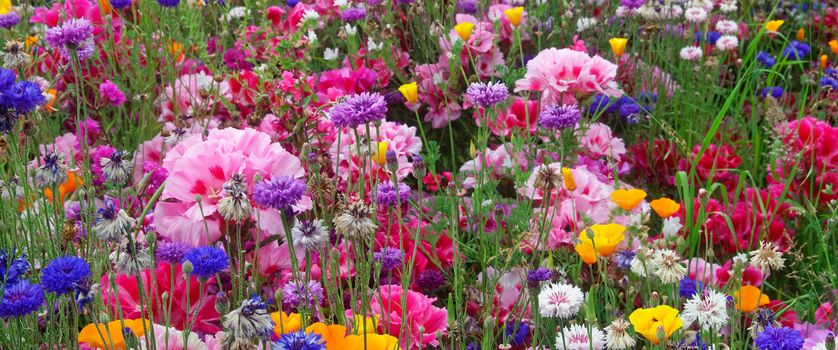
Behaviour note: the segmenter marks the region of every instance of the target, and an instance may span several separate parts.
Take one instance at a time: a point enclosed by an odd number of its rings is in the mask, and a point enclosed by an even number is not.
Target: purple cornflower
[[[382,272],[388,272],[395,269],[401,267],[403,261],[404,255],[402,251],[397,248],[386,247],[377,252],[374,253],[374,259],[381,263],[382,268]]]
[[[521,345],[525,343],[530,334],[530,327],[527,323],[523,322],[507,322],[505,327],[506,335],[509,339],[509,344],[515,346]]]
[[[754,343],[759,350],[799,350],[803,348],[804,339],[799,331],[786,327],[781,327],[777,328],[773,327],[769,327],[757,336]]]
[[[46,291],[58,294],[59,295],[71,293],[91,277],[91,272],[89,264],[83,259],[75,256],[63,256],[53,260],[43,269],[41,283]]]
[[[630,250],[621,250],[614,255],[614,259],[616,264],[618,268],[625,269],[630,269],[631,263],[635,256],[635,252]]]
[[[121,9],[126,8],[131,6],[132,2],[131,0],[110,0],[110,3],[113,8],[117,9]]]
[[[121,106],[127,100],[124,94],[118,87],[118,86],[109,80],[105,80],[104,82],[99,85],[99,89],[100,95],[106,102],[113,106]]]
[[[548,268],[544,267],[539,268],[534,270],[529,270],[527,275],[527,279],[529,283],[536,283],[547,281],[551,279],[552,275],[552,271]]]
[[[12,285],[7,284],[4,288],[3,298],[0,301],[0,318],[18,317],[26,315],[37,311],[44,302],[45,298],[44,292],[41,286],[37,284],[32,284],[24,280]]]
[[[295,281],[290,281],[283,287],[284,297],[283,302],[285,306],[292,308],[302,308],[304,307],[310,309],[320,305],[323,295],[324,290],[319,282],[311,280],[306,283]]]
[[[326,345],[321,335],[312,333],[307,333],[301,330],[300,331],[287,333],[283,334],[273,345],[273,350],[326,350]]]
[[[715,31],[711,31],[706,33],[706,37],[707,43],[711,45],[715,45],[717,41],[722,37],[721,33]]]
[[[364,6],[360,6],[356,7],[351,7],[344,9],[341,13],[341,17],[343,21],[348,22],[353,22],[364,19],[366,16],[366,10]]]
[[[293,7],[297,5],[300,1],[301,0],[287,0],[286,3],[287,6],[289,7]]]
[[[180,1],[181,0],[157,0],[158,4],[163,7],[175,7],[179,5]]]
[[[155,255],[157,260],[163,262],[174,264],[183,262],[186,253],[190,248],[189,246],[183,243],[179,242],[163,242],[157,246]]]
[[[405,204],[409,199],[411,192],[411,190],[409,186],[403,183],[398,183],[398,189],[390,182],[378,184],[377,197],[378,205],[382,207],[394,207],[400,204]]]
[[[695,293],[700,289],[701,285],[695,280],[688,277],[685,277],[681,279],[679,286],[679,292],[681,297],[688,299],[692,298]]]
[[[378,93],[371,93],[366,92],[353,95],[332,107],[330,111],[331,119],[335,126],[354,128],[360,125],[382,119],[386,118],[387,109],[387,105],[382,95]]]
[[[508,96],[508,87],[502,82],[489,83],[475,82],[470,84],[466,91],[467,96],[475,103],[479,106],[484,107],[490,107],[506,100]]]
[[[223,249],[211,246],[203,246],[201,247],[194,248],[186,252],[184,259],[190,262],[193,267],[191,274],[205,280],[222,271],[229,267],[229,257]]]
[[[60,26],[53,27],[46,30],[45,37],[45,41],[52,47],[59,50],[64,58],[69,59],[74,52],[79,60],[83,61],[92,57],[95,49],[93,39],[93,28],[90,22],[85,19],[73,18],[63,22]]]
[[[769,68],[773,67],[776,63],[776,61],[774,57],[768,53],[761,51],[756,55],[756,58],[764,67]]]
[[[770,95],[771,96],[776,99],[777,99],[781,98],[784,93],[784,89],[781,87],[766,87],[761,91],[760,95],[763,99],[764,98]]]
[[[430,292],[435,290],[442,286],[445,282],[445,276],[439,271],[432,269],[428,269],[420,273],[417,277],[417,285],[421,288],[426,292]]]
[[[8,13],[0,15],[0,28],[9,29],[17,25],[20,21],[20,16],[15,12],[8,12]]]
[[[457,8],[459,12],[469,14],[474,14],[476,13],[478,9],[478,5],[476,0],[459,0],[457,3]]]
[[[783,51],[782,55],[787,59],[802,59],[807,56],[808,56],[812,49],[806,44],[800,41],[792,40],[789,44]]]
[[[619,103],[614,103],[609,105],[610,101],[609,97],[603,94],[597,94],[592,97],[591,101],[591,105],[587,108],[587,113],[593,116],[601,113],[602,114],[610,113],[614,111],[618,108]]]
[[[641,7],[645,4],[645,0],[621,0],[620,2],[622,6],[623,6],[629,9],[636,9]]]
[[[270,207],[283,212],[293,210],[293,206],[302,198],[306,190],[306,184],[300,180],[286,176],[280,176],[258,183],[253,190],[253,198],[256,203],[264,207]]]
[[[539,116],[539,124],[546,128],[559,130],[574,127],[581,119],[581,114],[576,104],[572,105],[552,106],[544,109]]]
[[[618,111],[622,119],[626,121],[630,124],[636,124],[637,119],[635,118],[643,112],[642,107],[638,104],[631,98],[627,96],[620,97]]]

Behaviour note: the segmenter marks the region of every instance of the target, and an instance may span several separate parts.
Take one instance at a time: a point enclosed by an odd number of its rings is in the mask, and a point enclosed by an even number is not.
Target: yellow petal
[[[570,168],[564,167],[561,169],[565,188],[569,191],[573,191],[577,188],[573,174]]]
[[[505,10],[504,13],[508,21],[514,26],[518,26],[521,22],[523,18],[524,12],[524,7],[515,7]]]
[[[404,84],[399,87],[399,91],[409,103],[416,103],[418,100],[418,87],[416,82],[412,82],[410,83]]]
[[[608,41],[616,58],[620,58],[624,52],[628,39],[624,38],[612,38]]]
[[[459,24],[457,24],[454,28],[454,29],[458,34],[463,41],[467,41],[471,36],[475,25],[473,23],[467,22],[463,22]]]
[[[377,148],[376,153],[372,156],[373,161],[374,161],[380,165],[382,165],[386,164],[386,152],[388,151],[389,147],[389,146],[388,142],[381,141],[383,142],[377,142]]]
[[[783,25],[784,21],[782,20],[773,20],[775,21],[770,21],[766,23],[765,28],[767,31],[772,32],[777,32],[779,28]]]
[[[671,199],[664,197],[654,200],[649,203],[651,207],[659,216],[663,218],[667,218],[677,213],[680,208],[680,204]]]

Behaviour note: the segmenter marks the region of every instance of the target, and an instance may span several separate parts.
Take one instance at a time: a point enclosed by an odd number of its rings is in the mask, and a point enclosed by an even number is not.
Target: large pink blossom
[[[610,127],[602,123],[591,123],[580,140],[580,145],[583,152],[596,158],[604,157],[619,161],[626,152],[626,148],[622,139],[613,135]]]
[[[485,169],[486,173],[484,177],[487,181],[490,177],[496,179],[502,177],[515,163],[507,148],[511,148],[511,145],[505,144],[494,149],[488,148],[478,153],[475,158],[464,163],[460,169],[460,173],[467,173],[467,178],[463,182],[463,188],[472,188],[482,183],[477,183],[478,179],[477,174]]]
[[[119,17],[111,16],[112,29],[107,28],[103,25],[107,23],[101,12],[99,4],[94,1],[86,0],[66,0],[53,3],[51,8],[45,7],[39,7],[35,8],[34,13],[30,19],[30,23],[41,23],[49,27],[55,27],[61,22],[63,18],[80,18],[87,19],[93,26],[93,33],[97,42],[103,39],[105,35],[112,31],[116,42],[119,42],[121,30],[121,23]]]
[[[368,136],[366,127],[360,125],[356,130],[345,129],[341,130],[336,141],[329,150],[335,171],[343,181],[358,181],[361,175],[361,169],[366,164],[364,171],[367,183],[374,183],[373,179],[384,180],[389,179],[389,174],[385,165],[378,162],[384,158],[376,155],[381,150],[391,150],[395,152],[398,160],[398,166],[396,174],[400,180],[406,177],[412,169],[412,165],[409,161],[410,156],[421,153],[422,143],[420,138],[416,136],[417,129],[395,122],[385,121],[378,127],[371,127]],[[365,142],[357,144],[355,133]],[[362,155],[357,154],[360,146]]]
[[[515,91],[540,91],[542,95],[541,101],[543,105],[549,106],[565,103],[575,103],[577,97],[583,97],[593,93],[602,93],[608,96],[618,97],[622,95],[615,80],[617,66],[599,56],[589,56],[585,53],[568,49],[549,48],[542,51],[534,58],[527,63],[527,71],[524,78],[517,81]]]
[[[272,143],[269,135],[254,129],[226,129],[211,130],[205,140],[199,135],[190,136],[169,151],[163,161],[163,167],[169,172],[169,179],[160,201],[155,208],[155,226],[163,237],[197,246],[215,242],[222,234],[223,220],[216,212],[218,202],[224,194],[222,186],[238,173],[243,176],[250,194],[256,175],[265,180],[278,176],[303,177],[305,173],[299,159],[282,148],[280,144]],[[284,230],[278,211],[254,207],[254,222],[258,216],[259,228],[274,234],[281,234]],[[303,211],[311,207],[310,198],[304,197],[294,209]]]
[[[377,78],[377,73],[370,69],[362,66],[355,69],[345,67],[321,73],[317,86],[318,92],[318,99],[323,102],[334,101],[341,97],[368,91],[372,88]]]
[[[430,346],[435,347],[439,345],[438,333],[444,335],[447,331],[447,310],[433,305],[437,298],[431,298],[420,293],[409,290],[405,291],[398,285],[383,285],[378,289],[378,293],[374,293],[370,306],[371,312],[378,317],[381,326],[385,332],[400,339],[403,349],[418,349]],[[403,323],[406,327],[406,334],[400,334]],[[406,344],[406,338],[410,338],[410,348]]]

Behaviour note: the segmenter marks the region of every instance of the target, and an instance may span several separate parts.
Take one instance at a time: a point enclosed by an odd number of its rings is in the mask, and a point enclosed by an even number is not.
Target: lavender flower
[[[550,129],[560,130],[573,127],[581,120],[581,114],[578,109],[577,105],[566,105],[558,106],[559,105],[546,108],[542,111],[539,117],[539,124],[544,127]]]
[[[186,252],[191,248],[187,245],[180,242],[164,242],[157,246],[155,255],[157,260],[163,262],[174,264],[180,263],[184,260]]]
[[[90,22],[85,19],[72,18],[64,22],[59,26],[53,27],[46,30],[45,37],[46,42],[52,47],[59,50],[64,57],[69,59],[75,53],[79,60],[83,61],[92,57],[94,52],[93,32],[93,28]]]
[[[0,14],[0,28],[10,29],[17,25],[20,21],[20,16],[15,12],[9,12],[5,14]]]
[[[280,176],[272,179],[260,182],[254,187],[253,194],[253,198],[256,203],[264,207],[271,207],[282,212],[287,212],[293,210],[293,206],[302,198],[306,190],[306,185],[300,180],[286,176]]]
[[[382,272],[388,272],[401,267],[404,257],[403,252],[397,248],[386,247],[377,252],[374,253],[374,259],[381,263]]]
[[[351,7],[344,9],[341,13],[341,17],[344,22],[353,22],[361,20],[366,17],[366,9],[362,5],[357,7]]]
[[[387,111],[387,107],[386,102],[381,94],[364,92],[364,93],[353,95],[332,107],[330,111],[331,119],[335,126],[340,127],[347,127],[354,128],[360,125],[385,118]]]
[[[459,0],[457,3],[457,8],[459,12],[469,14],[474,14],[476,13],[478,9],[478,5],[476,0]]]
[[[400,204],[405,204],[409,199],[411,192],[411,190],[409,186],[403,183],[399,183],[397,190],[395,185],[390,182],[378,184],[377,199],[378,205],[382,207],[394,207]]]
[[[287,306],[293,308],[304,308],[312,309],[320,305],[320,302],[323,298],[323,294],[324,290],[319,282],[311,280],[306,283],[295,281],[290,281],[283,287],[284,297],[283,303]]]
[[[493,106],[506,100],[508,96],[508,87],[502,82],[490,83],[474,82],[469,85],[466,92],[471,101],[484,108]]]
[[[618,268],[624,269],[628,269],[631,267],[631,263],[635,256],[635,252],[630,250],[621,250],[614,255],[614,259]]]

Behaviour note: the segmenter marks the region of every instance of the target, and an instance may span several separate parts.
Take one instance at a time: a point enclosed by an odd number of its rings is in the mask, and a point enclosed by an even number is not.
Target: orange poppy
[[[145,330],[150,329],[152,325],[148,320],[140,319],[135,319],[131,320],[120,320],[112,321],[106,324],[100,323],[91,323],[86,326],[79,332],[78,339],[78,343],[85,343],[96,349],[115,350],[125,350],[126,346],[122,331],[123,327],[131,329],[134,334],[139,338],[145,334]]]
[[[590,265],[596,262],[597,257],[605,257],[613,254],[617,247],[625,238],[623,233],[626,228],[618,224],[596,224],[582,231],[579,236],[580,243],[575,246],[575,249],[585,263]],[[587,230],[593,231],[593,242],[588,236]]]
[[[366,334],[364,335],[350,335],[345,338],[343,344],[343,349],[350,350],[400,350],[399,342],[397,338],[390,335],[370,334]]]
[[[661,197],[661,198],[654,200],[649,203],[651,207],[659,216],[663,218],[667,218],[677,213],[680,208],[680,204],[671,199],[665,197]]]
[[[286,314],[281,311],[270,313],[270,316],[275,323],[274,332],[277,336],[281,336],[283,334],[299,331],[302,327],[302,319],[300,314],[296,313]]]
[[[346,336],[346,327],[342,325],[327,325],[321,322],[317,322],[305,328],[306,333],[320,334],[325,343],[327,350],[338,350],[343,349],[343,343]]]
[[[80,178],[76,176],[73,172],[68,172],[68,177],[66,181],[58,186],[59,196],[59,200],[63,203],[67,194],[74,192],[80,186],[84,184],[84,181]],[[51,203],[53,200],[53,193],[51,188],[45,188],[44,191],[45,196]]]
[[[623,209],[627,211],[631,211],[647,196],[646,192],[640,189],[631,189],[627,190],[619,189],[612,192],[611,197],[612,201]]]
[[[770,302],[770,298],[758,288],[753,286],[743,286],[732,294],[736,302],[736,309],[749,313],[755,311],[758,307],[766,305]]]

